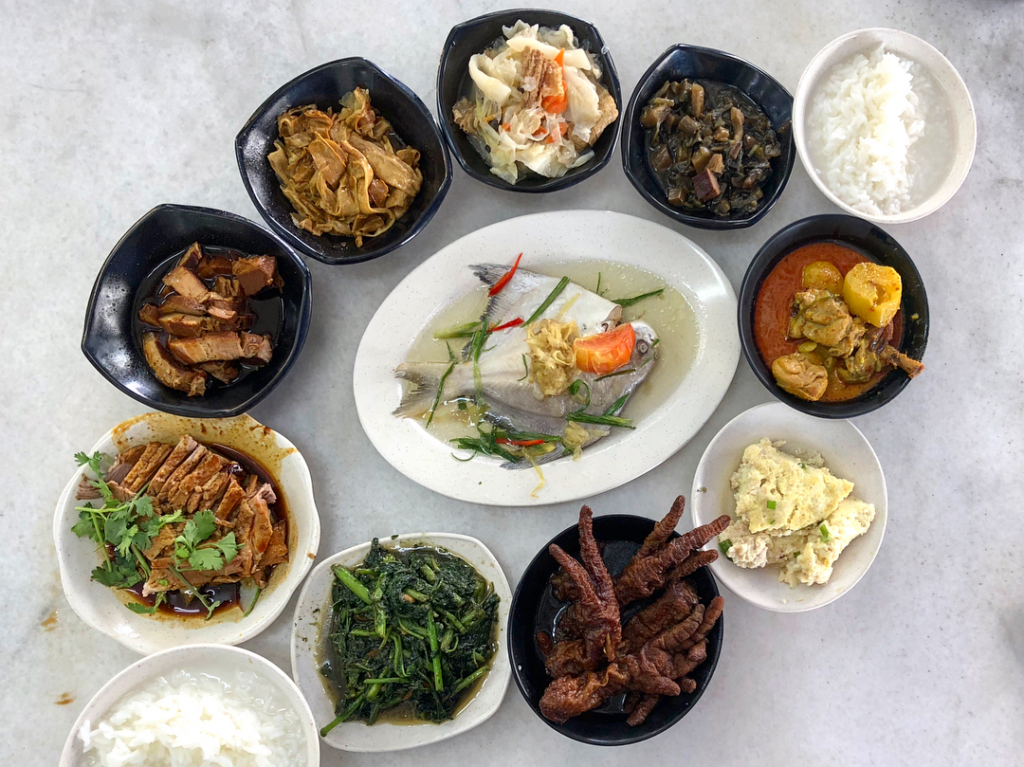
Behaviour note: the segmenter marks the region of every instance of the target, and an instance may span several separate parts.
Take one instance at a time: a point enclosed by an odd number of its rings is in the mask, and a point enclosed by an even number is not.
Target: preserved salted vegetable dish
[[[780,388],[807,401],[839,402],[854,399],[877,385],[896,367],[913,379],[925,368],[898,350],[904,323],[901,310],[902,280],[894,268],[875,263],[856,251],[835,243],[823,242],[806,245],[789,254],[776,264],[760,286],[755,307],[754,331],[758,348]]]
[[[503,38],[493,46],[469,58],[470,92],[453,106],[453,119],[490,167],[491,173],[514,185],[527,173],[549,178],[559,177],[593,159],[595,142],[618,117],[618,108],[610,92],[601,83],[602,72],[596,58],[578,46],[572,29],[564,24],[556,30],[519,21],[512,27],[503,27]]]
[[[353,237],[358,248],[362,246],[363,238],[379,236],[389,230],[407,211],[420,190],[423,178],[419,168],[420,152],[403,142],[386,119],[371,106],[370,95],[364,88],[357,88],[341,98],[342,111],[335,113],[331,108],[324,112],[312,104],[293,108],[278,116],[279,137],[268,159],[281,185],[281,190],[295,208],[291,218],[296,226],[317,236],[326,234]]]
[[[364,561],[350,569],[334,564],[330,615],[322,631],[326,634],[326,659],[320,671],[338,693],[335,719],[321,729],[322,736],[344,721],[362,721],[371,725],[384,719],[442,722],[455,716],[488,672],[495,652],[499,599],[492,586],[468,562],[442,548],[423,546],[388,548],[375,539]]]
[[[772,162],[782,151],[776,132],[764,112],[747,96],[735,87],[720,82],[683,80],[666,82],[649,101],[641,113],[640,122],[645,131],[645,145],[650,168],[671,205],[687,209],[706,210],[719,217],[756,211],[763,196],[762,187],[772,175]]]

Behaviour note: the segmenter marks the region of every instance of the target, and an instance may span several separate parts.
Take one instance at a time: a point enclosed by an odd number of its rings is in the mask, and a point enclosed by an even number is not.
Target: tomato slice
[[[580,370],[597,375],[611,373],[629,362],[635,343],[635,332],[631,324],[626,323],[610,331],[578,339],[573,343],[576,365]]]

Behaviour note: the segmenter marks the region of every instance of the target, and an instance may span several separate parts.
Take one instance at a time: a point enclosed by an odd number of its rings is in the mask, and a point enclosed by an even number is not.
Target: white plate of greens
[[[713,413],[731,383],[739,358],[735,294],[725,274],[701,248],[674,230],[642,219],[608,211],[557,211],[506,220],[469,234],[444,248],[408,275],[387,297],[369,323],[356,354],[353,385],[358,417],[370,441],[387,461],[412,480],[443,495],[473,503],[508,506],[552,504],[588,497],[625,484],[661,464],[688,442]],[[648,323],[658,334],[656,367],[616,415],[627,419],[629,426],[612,426],[607,436],[586,446],[576,460],[553,434],[547,436],[564,458],[513,469],[498,455],[466,449],[450,441],[462,435],[434,422],[426,429],[429,414],[403,418],[392,414],[403,400],[403,383],[394,375],[398,367],[425,348],[438,328],[468,326],[480,319],[479,307],[487,302],[487,287],[470,267],[483,263],[512,265],[521,252],[520,270],[541,274],[560,284],[566,276],[582,290],[564,290],[543,316],[554,316],[578,294],[597,294],[610,303],[624,303],[622,322]],[[443,339],[457,356],[468,341]],[[475,424],[463,424],[467,435],[476,437]],[[490,340],[482,345],[485,356],[492,347]],[[652,297],[632,304],[630,299],[647,295]],[[478,306],[466,297],[479,296]]]

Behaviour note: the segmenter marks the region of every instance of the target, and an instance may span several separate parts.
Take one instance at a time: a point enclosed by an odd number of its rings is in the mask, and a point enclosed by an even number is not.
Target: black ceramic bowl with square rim
[[[441,206],[451,184],[452,169],[448,152],[434,118],[419,97],[405,85],[373,63],[357,56],[323,64],[300,75],[277,90],[256,110],[235,137],[236,160],[245,186],[253,203],[268,225],[292,247],[311,257],[328,264],[352,264],[378,258],[407,243],[423,229]],[[340,99],[357,87],[365,88],[369,93],[372,107],[388,120],[401,140],[421,153],[419,167],[423,176],[422,186],[407,212],[382,235],[364,238],[362,247],[356,245],[354,238],[332,235],[317,236],[296,226],[292,219],[293,207],[281,191],[280,184],[267,158],[279,136],[277,122],[279,115],[291,108],[312,104],[323,110],[340,110]]]
[[[116,244],[101,269],[89,298],[81,347],[86,357],[108,381],[126,394],[156,410],[189,417],[230,417],[246,411],[268,395],[281,381],[297,359],[306,338],[311,314],[311,278],[305,263],[281,239],[251,221],[231,213],[205,208],[164,204],[146,213]],[[195,241],[204,246],[230,248],[251,255],[274,255],[283,284],[272,358],[268,364],[252,370],[232,384],[212,386],[204,396],[190,397],[158,382],[142,353],[137,315],[140,286],[152,281],[156,273],[174,264],[169,261]]]
[[[578,527],[574,524],[547,543],[527,567],[516,589],[510,608],[508,632],[508,645],[514,679],[525,700],[541,720],[566,737],[592,745],[609,746],[625,745],[645,740],[659,734],[675,724],[691,710],[705,691],[716,668],[723,642],[724,616],[719,619],[707,637],[707,660],[689,674],[697,685],[694,693],[683,693],[676,697],[663,697],[644,722],[636,727],[629,726],[621,706],[621,696],[612,699],[602,707],[558,724],[545,718],[539,709],[539,701],[550,680],[536,638],[537,631],[552,633],[559,613],[566,606],[552,595],[550,579],[560,566],[547,550],[552,542],[577,559],[580,555]],[[619,573],[654,528],[655,520],[631,515],[609,515],[593,518],[595,538],[604,545],[602,556],[613,577]],[[716,582],[708,567],[702,567],[687,579],[706,605],[719,594]],[[624,622],[655,599],[651,597],[628,606],[623,615]]]
[[[621,157],[626,176],[643,198],[659,211],[681,223],[703,229],[737,229],[751,226],[764,217],[783,193],[795,162],[796,153],[791,126],[793,98],[779,82],[757,67],[735,56],[718,50],[679,44],[671,47],[658,58],[641,78],[633,93],[622,120]],[[669,204],[665,193],[651,170],[645,145],[645,130],[639,122],[641,112],[651,98],[665,82],[684,79],[717,81],[737,88],[748,96],[768,117],[779,138],[783,153],[772,161],[772,175],[762,187],[764,196],[754,212],[731,213],[726,216],[717,216],[711,211],[686,209]]]
[[[441,54],[437,78],[437,111],[444,136],[458,163],[468,175],[494,188],[523,193],[542,193],[568,188],[585,180],[606,166],[611,158],[622,110],[619,79],[610,54],[602,37],[594,25],[581,19],[560,12],[536,9],[513,9],[484,15],[457,25],[450,31]],[[520,177],[516,184],[511,184],[492,173],[488,164],[472,145],[468,137],[454,122],[452,108],[463,97],[469,95],[471,80],[468,71],[469,60],[475,54],[481,53],[503,37],[502,28],[513,26],[518,20],[550,28],[557,28],[564,24],[572,29],[578,45],[596,58],[602,70],[601,82],[614,99],[620,115],[600,136],[593,148],[595,155],[590,161],[558,178],[547,178],[531,173]]]
[[[878,383],[856,398],[839,402],[811,402],[795,396],[781,389],[772,375],[770,362],[762,357],[755,337],[755,308],[761,286],[772,269],[787,255],[802,246],[818,242],[832,242],[855,250],[877,263],[892,267],[900,274],[902,285],[902,335],[896,347],[914,360],[923,360],[929,329],[929,314],[926,292],[919,272],[907,252],[890,235],[873,223],[846,214],[827,214],[806,218],[788,225],[774,235],[761,247],[746,271],[738,299],[738,323],[744,355],[759,380],[779,400],[802,412],[825,418],[850,418],[876,410],[891,401],[912,382],[902,370],[893,369]]]

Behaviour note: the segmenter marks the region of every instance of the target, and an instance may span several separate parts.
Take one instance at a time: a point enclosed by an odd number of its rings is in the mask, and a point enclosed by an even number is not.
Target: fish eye
[[[650,349],[650,344],[645,341],[640,341],[638,344],[638,348],[641,354],[646,354]]]

